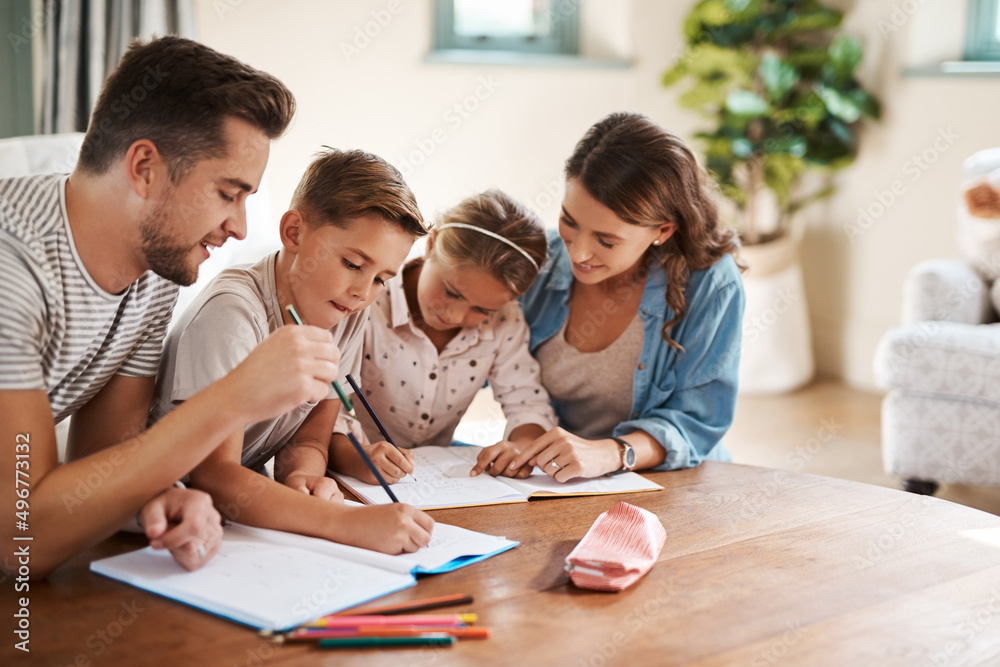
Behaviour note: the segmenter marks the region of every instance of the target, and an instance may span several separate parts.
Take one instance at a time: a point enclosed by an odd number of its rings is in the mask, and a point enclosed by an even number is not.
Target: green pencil
[[[426,637],[360,637],[328,638],[319,640],[319,648],[352,648],[398,646],[452,646],[456,640],[454,636],[428,636]]]
[[[345,393],[335,379],[331,384],[339,397],[346,412],[356,421],[358,421],[358,417],[351,402],[347,397]],[[286,306],[286,310],[298,325],[304,325],[293,306],[290,304]]]

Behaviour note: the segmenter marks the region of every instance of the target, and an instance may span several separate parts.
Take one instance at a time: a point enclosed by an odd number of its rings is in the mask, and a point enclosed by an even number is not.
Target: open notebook
[[[415,574],[443,573],[469,565],[517,546],[516,542],[437,522],[431,543],[416,553],[393,556],[310,537],[235,524],[226,527],[221,551],[207,564],[193,573],[182,570],[167,552],[147,548],[92,562],[92,571],[258,629],[285,630],[320,616],[349,608],[415,584]]]
[[[529,497],[547,497],[612,494],[659,490],[664,488],[635,473],[626,473],[613,476],[559,483],[536,468],[528,478],[520,480],[503,477],[493,477],[485,473],[470,478],[469,473],[481,448],[472,446],[454,447],[428,447],[413,448],[416,481],[409,475],[391,487],[399,501],[424,509],[431,509],[522,502],[526,502]],[[334,472],[335,477],[365,502],[371,504],[388,504],[390,499],[381,486],[367,484],[353,477]]]

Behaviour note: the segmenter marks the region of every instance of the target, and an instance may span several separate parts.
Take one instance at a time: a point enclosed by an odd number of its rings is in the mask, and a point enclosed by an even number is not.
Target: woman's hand
[[[507,465],[507,470],[517,472],[526,466],[536,466],[549,476],[559,482],[565,482],[574,478],[593,478],[621,469],[620,445],[613,439],[587,440],[558,427],[545,433],[513,457]]]

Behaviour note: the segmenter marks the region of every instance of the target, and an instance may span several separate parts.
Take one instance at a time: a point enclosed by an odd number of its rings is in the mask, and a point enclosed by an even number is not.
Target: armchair
[[[914,493],[934,494],[940,482],[1000,487],[1000,324],[991,324],[997,317],[991,302],[989,267],[959,260],[930,260],[913,268],[904,285],[902,325],[889,331],[879,343],[873,367],[879,387],[890,390],[882,402],[882,454],[886,473],[904,478],[903,488]],[[982,153],[966,161],[966,177],[974,176],[983,166]],[[973,221],[960,219],[960,228]],[[969,216],[960,206],[959,217]],[[1000,153],[991,151],[999,161]]]

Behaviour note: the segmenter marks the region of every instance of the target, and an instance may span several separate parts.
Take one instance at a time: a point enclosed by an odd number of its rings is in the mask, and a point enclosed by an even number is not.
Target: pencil
[[[429,636],[427,637],[353,637],[320,639],[318,648],[352,648],[390,646],[452,646],[456,640],[454,636]]]
[[[348,432],[346,435],[365,463],[389,497],[393,503],[399,503],[399,501],[387,484],[370,458],[358,442],[352,433]],[[350,415],[357,421],[357,417],[352,405],[335,379],[331,384],[340,398],[343,405]],[[289,304],[285,308],[298,326],[303,324],[293,305]]]
[[[345,410],[353,419],[357,421],[357,415],[351,402],[335,379],[331,384],[340,399]],[[286,309],[297,325],[302,325],[303,322],[297,313],[293,305],[289,304]]]
[[[334,628],[330,629],[322,628],[312,629],[307,632],[295,631],[279,636],[281,642],[299,642],[316,641],[320,639],[351,637],[406,637],[431,635],[438,636],[451,636],[461,639],[488,639],[490,635],[490,628],[484,627],[408,626],[360,626],[356,628]]]
[[[472,596],[459,594],[411,601],[351,611],[349,615],[387,615],[408,613],[464,604],[470,604],[474,601]]]
[[[373,615],[339,616],[325,616],[300,627],[300,629],[319,628],[354,628],[362,626],[373,626],[434,625],[455,627],[475,623],[478,619],[477,615],[473,613],[463,614],[417,615],[391,615],[387,616]]]
[[[369,414],[386,441],[398,450],[400,450],[399,446],[393,440],[383,425],[376,413],[367,400],[363,395],[359,386],[351,375],[347,373],[346,378],[354,391],[356,396],[361,402]],[[415,482],[415,476],[411,474]]]

